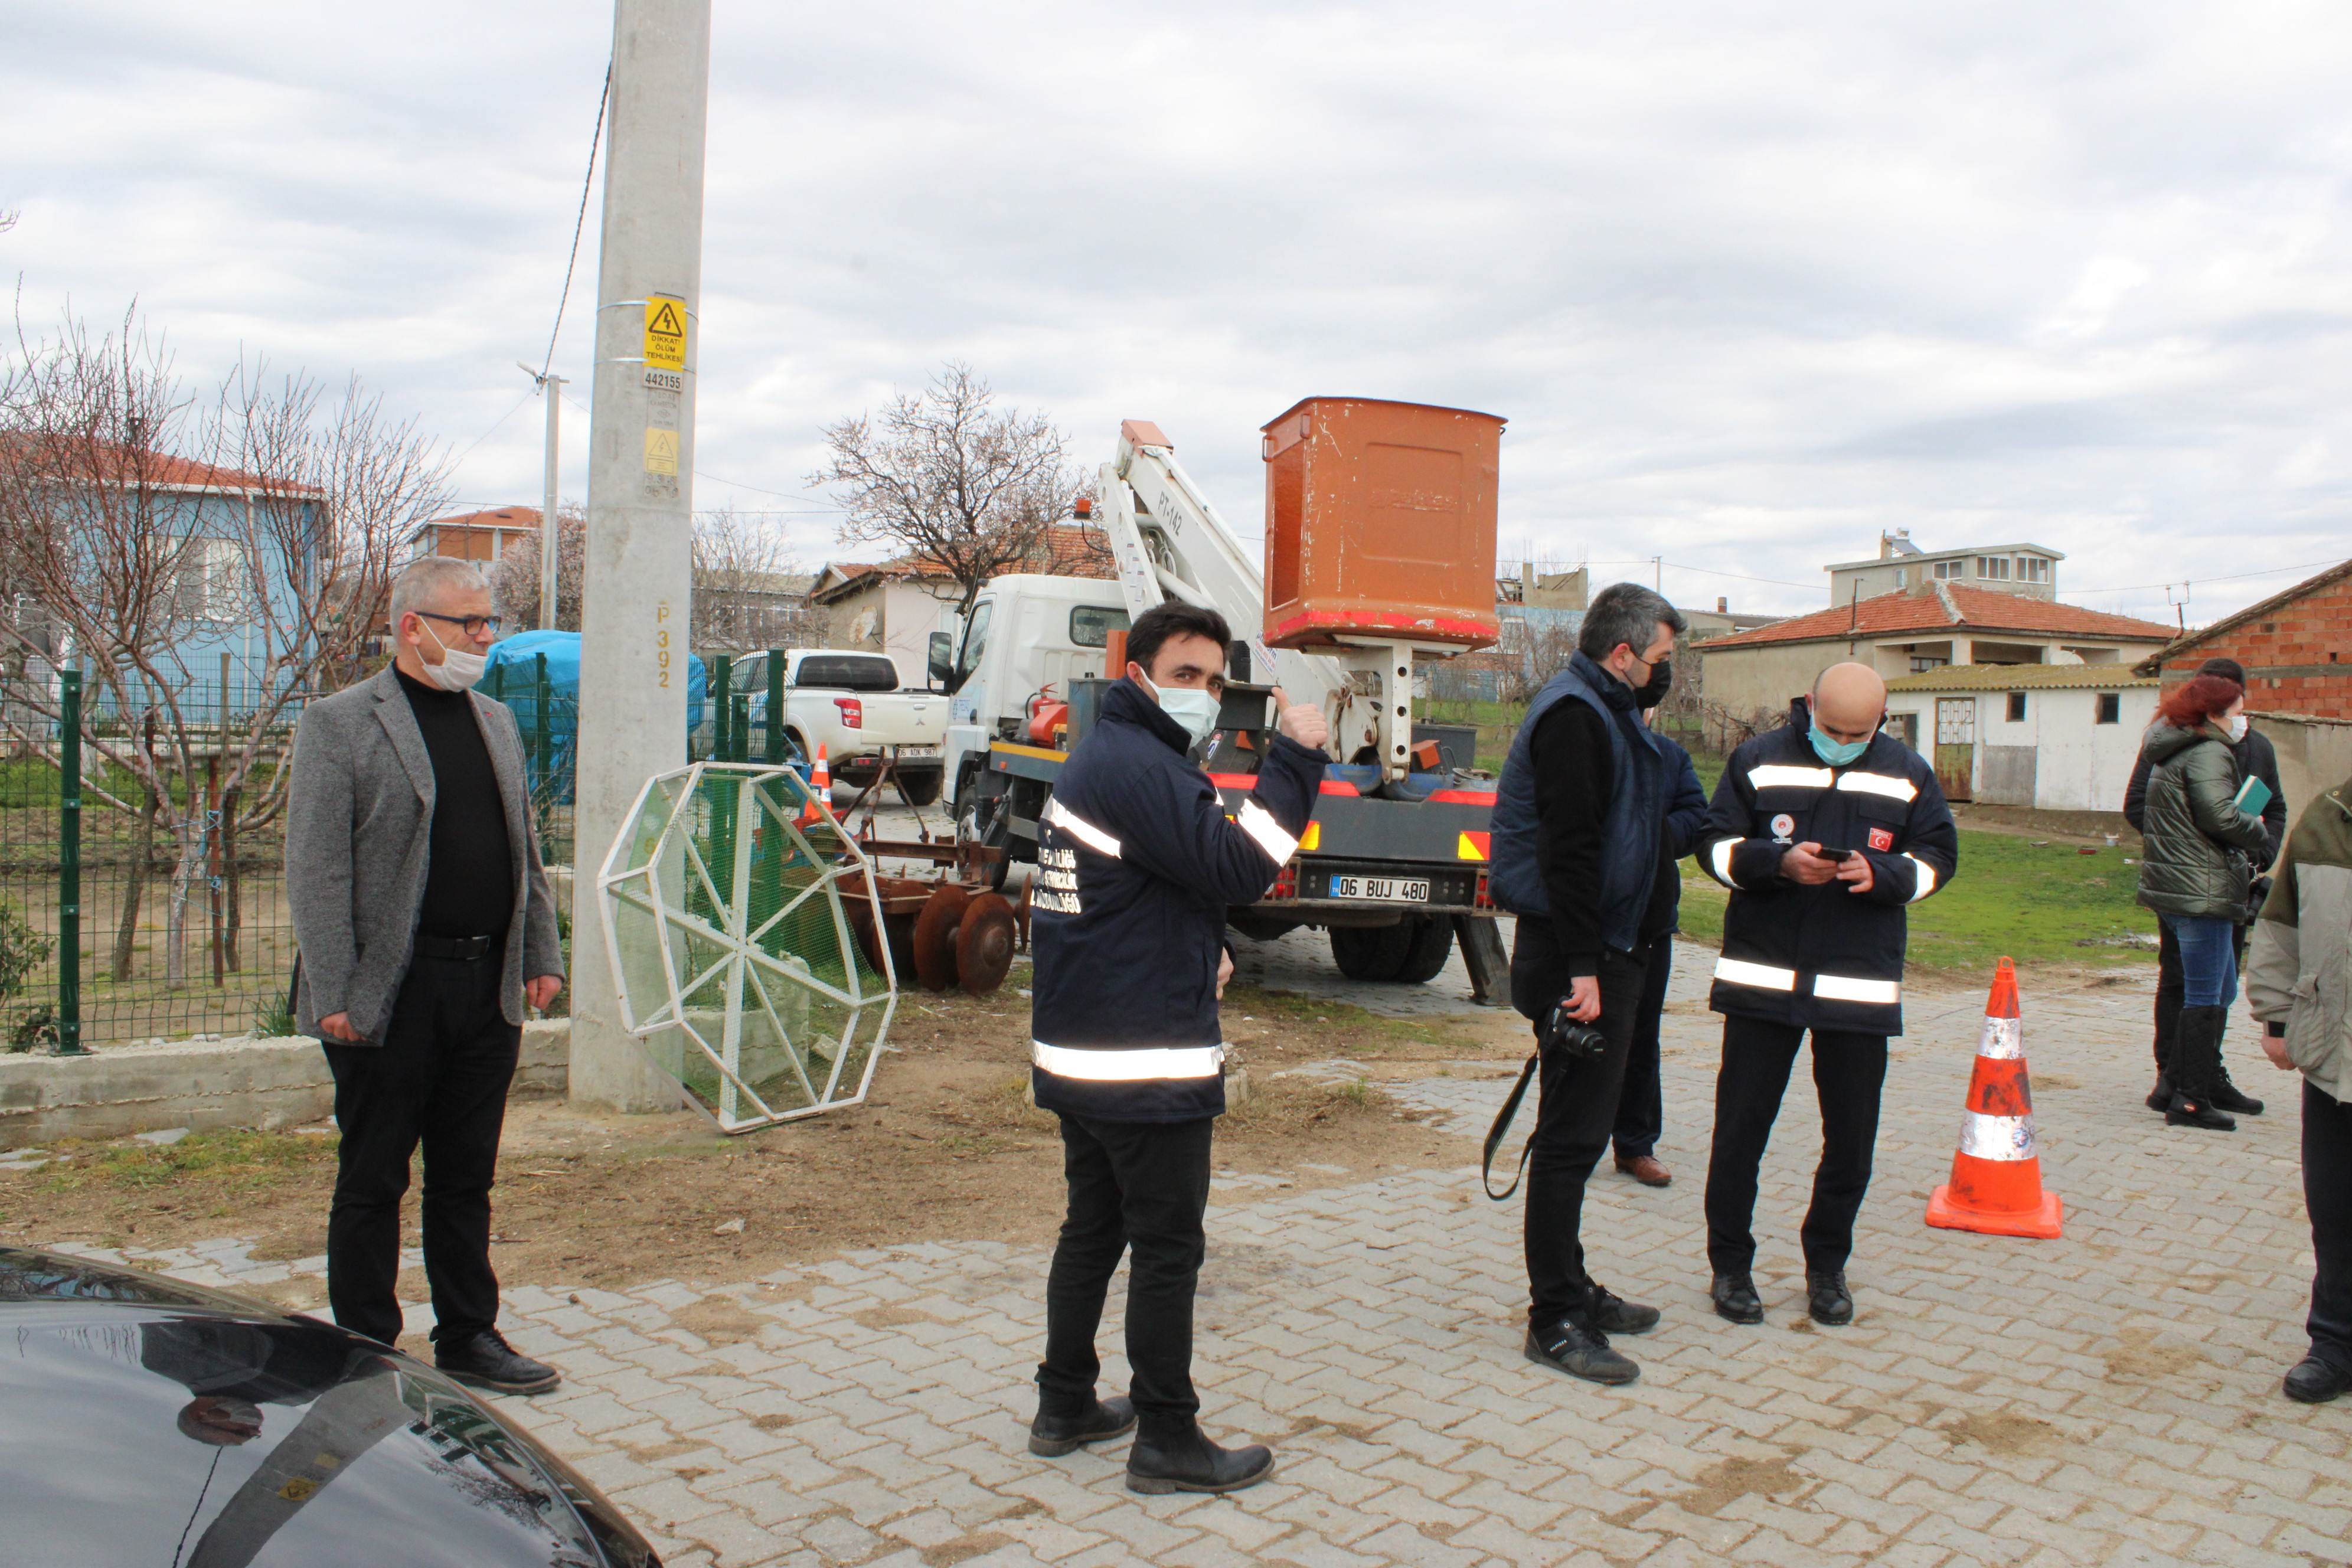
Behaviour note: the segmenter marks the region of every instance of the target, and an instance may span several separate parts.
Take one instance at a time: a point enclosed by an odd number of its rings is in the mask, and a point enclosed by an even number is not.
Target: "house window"
[[[2009,581],[2011,574],[2011,560],[2007,557],[1976,557],[1977,576],[1982,581]]]
[[[2120,722],[2120,693],[2100,693],[2096,696],[2095,722],[2098,724],[2116,724]]]
[[[2042,557],[2022,556],[2016,558],[2015,566],[2018,580],[2031,584],[2047,584],[2051,580],[2051,561]]]
[[[1915,655],[1910,659],[1910,668],[1913,673],[1917,673],[1948,667],[1949,663],[1949,658]]]
[[[2009,692],[2007,697],[2006,721],[2014,723],[2025,721],[2027,710],[2027,694],[2023,692]]]
[[[1933,563],[1933,574],[1936,579],[1960,579],[1965,577],[1967,563],[1962,560],[1955,559]]]
[[[228,539],[204,537],[190,540],[180,558],[178,605],[181,614],[196,620],[233,621],[245,614],[244,571],[246,560],[237,542]]]

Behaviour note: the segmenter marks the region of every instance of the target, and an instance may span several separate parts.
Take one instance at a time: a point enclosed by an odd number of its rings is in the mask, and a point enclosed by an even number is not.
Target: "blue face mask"
[[[1848,765],[1859,759],[1870,744],[1869,739],[1850,742],[1842,742],[1832,740],[1818,726],[1808,729],[1808,736],[1814,752],[1822,762],[1833,767]]]

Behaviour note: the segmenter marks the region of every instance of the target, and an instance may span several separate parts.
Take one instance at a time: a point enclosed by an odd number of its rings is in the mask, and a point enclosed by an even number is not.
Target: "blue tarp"
[[[514,708],[531,763],[533,792],[566,805],[572,799],[572,767],[577,728],[581,634],[559,631],[530,631],[502,640],[491,646],[481,689]],[[689,733],[702,723],[706,695],[706,670],[701,658],[688,654],[687,660],[687,728]],[[545,655],[550,698],[546,715],[537,712],[538,657]],[[541,723],[548,727],[549,779],[538,778],[539,735]]]

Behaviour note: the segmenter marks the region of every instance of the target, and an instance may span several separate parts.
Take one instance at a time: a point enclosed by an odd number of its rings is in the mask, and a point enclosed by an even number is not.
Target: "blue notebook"
[[[2251,815],[2259,816],[2273,797],[2271,789],[2258,777],[2249,776],[2234,797],[2235,804],[2242,809]]]

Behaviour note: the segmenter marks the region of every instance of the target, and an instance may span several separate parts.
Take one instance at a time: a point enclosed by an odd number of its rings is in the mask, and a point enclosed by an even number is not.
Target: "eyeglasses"
[[[467,637],[478,639],[486,631],[494,637],[502,627],[502,617],[492,616],[455,616],[434,612],[412,611],[415,615],[460,626]]]

